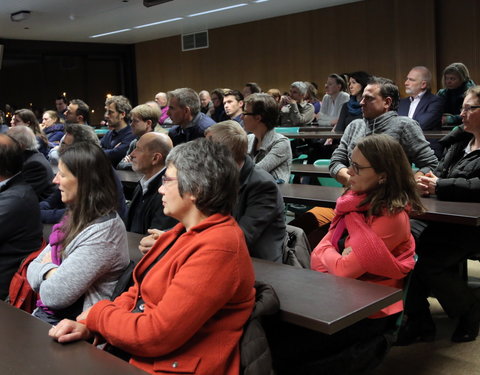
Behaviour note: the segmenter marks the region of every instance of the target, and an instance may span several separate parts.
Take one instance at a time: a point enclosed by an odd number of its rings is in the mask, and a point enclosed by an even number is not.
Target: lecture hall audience
[[[79,316],[78,321],[64,320],[50,330],[49,334],[61,343],[100,335],[109,343],[126,352],[130,357],[130,363],[150,373],[161,372],[193,372],[209,375],[235,375],[239,373],[240,363],[239,342],[244,326],[252,311],[255,301],[254,274],[243,233],[230,214],[236,199],[238,179],[238,169],[229,151],[224,146],[206,139],[199,139],[174,147],[166,161],[167,167],[164,182],[159,191],[163,196],[165,213],[179,220],[179,224],[161,236],[154,246],[140,261],[134,271],[134,286],[113,301],[103,300]]]
[[[60,223],[53,226],[48,245],[29,266],[27,273],[28,282],[40,297],[33,315],[51,324],[55,324],[64,318],[72,319],[101,299],[110,298],[119,277],[130,262],[125,226],[117,211],[118,202],[114,177],[110,161],[99,146],[86,142],[80,142],[67,147],[60,153],[59,170],[54,180],[60,190],[62,202],[67,205],[67,210]]]
[[[283,95],[280,101],[280,116],[279,121],[281,126],[304,126],[311,123],[314,119],[315,116],[314,111],[314,106],[305,100],[308,87],[306,83],[302,81],[296,81],[291,84],[289,95]]]

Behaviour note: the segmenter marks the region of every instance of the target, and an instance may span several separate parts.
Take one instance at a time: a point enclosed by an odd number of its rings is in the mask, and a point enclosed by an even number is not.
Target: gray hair
[[[415,70],[419,72],[420,72],[421,76],[422,76],[422,80],[426,82],[427,89],[430,90],[431,88],[432,75],[428,68],[424,66],[416,66],[411,69],[411,70]]]
[[[306,95],[308,87],[307,86],[305,82],[301,81],[296,81],[291,84],[291,87],[294,87],[298,89],[300,94],[304,96],[305,95]]]
[[[194,117],[199,113],[200,109],[200,99],[197,93],[193,89],[189,88],[179,88],[168,92],[169,101],[172,97],[177,100],[180,107],[188,107],[193,117]]]
[[[23,150],[33,151],[37,151],[39,147],[38,142],[34,133],[32,129],[24,125],[19,125],[9,129],[7,133],[10,136],[18,142]]]
[[[177,178],[179,194],[183,197],[183,194],[188,193],[195,197],[195,204],[198,210],[208,216],[218,213],[226,215],[231,213],[237,198],[239,173],[238,168],[229,150],[223,145],[204,138],[200,138],[193,141],[181,144],[172,149],[166,160],[167,167],[173,165],[177,170]]]
[[[90,126],[82,124],[65,124],[65,134],[69,134],[73,136],[74,140],[74,143],[81,142],[86,142],[100,146],[100,143],[98,137]]]

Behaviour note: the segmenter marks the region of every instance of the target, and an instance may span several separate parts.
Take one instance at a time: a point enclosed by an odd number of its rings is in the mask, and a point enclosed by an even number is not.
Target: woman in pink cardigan
[[[352,153],[348,172],[350,176],[350,188],[337,200],[334,217],[328,233],[320,242],[314,250],[311,257],[311,266],[313,270],[399,288],[403,288],[403,279],[414,267],[415,242],[410,232],[409,211],[422,212],[422,207],[410,164],[400,144],[388,135],[374,135],[364,138],[357,144]],[[292,350],[300,355],[296,358],[289,357],[286,367],[291,367],[278,373],[283,374],[303,373],[301,374],[318,373],[320,368],[330,374],[333,369],[345,374],[349,373],[356,360],[349,357],[346,350],[357,344],[368,354],[367,348],[375,337],[381,337],[389,328],[393,328],[399,312],[403,311],[403,305],[400,301],[353,325],[331,336],[296,328],[284,329],[285,335],[297,346]],[[337,361],[335,365],[325,359],[340,355],[343,360]],[[288,363],[302,364],[292,368]],[[334,368],[325,368],[326,362]]]

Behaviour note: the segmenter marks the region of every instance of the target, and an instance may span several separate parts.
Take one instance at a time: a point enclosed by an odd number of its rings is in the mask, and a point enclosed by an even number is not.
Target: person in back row
[[[131,119],[131,129],[136,138],[132,140],[128,148],[126,156],[120,161],[116,168],[120,170],[132,170],[132,165],[131,154],[135,148],[140,137],[149,132],[152,132],[158,123],[161,113],[157,106],[153,107],[146,104],[142,104],[132,109],[130,113]]]
[[[284,216],[284,206],[283,199],[273,177],[267,172],[254,164],[252,159],[247,153],[247,134],[238,123],[228,120],[214,125],[207,129],[206,137],[225,146],[231,151],[240,171],[240,190],[232,215],[238,222],[244,233],[249,251],[251,256],[272,261],[281,262],[286,231]]]
[[[117,211],[117,197],[113,170],[110,162],[99,146],[84,141],[65,148],[60,154],[59,169],[54,181],[59,187],[62,201],[68,208],[60,223],[53,226],[48,245],[29,266],[27,272],[27,278],[31,288],[41,296],[33,315],[53,325],[63,318],[72,319],[101,299],[110,298],[119,277],[129,263],[129,257],[125,226]]]
[[[283,95],[280,101],[280,111],[279,124],[283,126],[303,126],[312,123],[315,117],[314,106],[306,101],[305,100],[307,92],[307,83],[300,81],[296,81],[291,84],[290,91],[290,95]],[[276,121],[275,125],[277,125]]]
[[[132,107],[128,99],[123,96],[110,96],[105,103],[105,116],[108,120],[108,126],[110,129],[102,138],[100,143],[102,148],[111,161],[114,168],[115,168],[125,155],[131,142],[133,141],[135,137],[130,126],[127,122]]]
[[[173,146],[171,140],[167,135],[152,132],[147,133],[140,137],[134,150],[131,155],[133,170],[144,175],[137,185],[129,208],[126,227],[128,231],[138,233],[146,234],[148,229],[155,228],[155,229],[166,230],[171,228],[177,223],[175,219],[165,215],[163,210],[162,197],[158,194],[158,190],[162,184],[162,180],[165,173],[165,161],[169,153]]]
[[[168,134],[172,140],[174,146],[193,140],[200,137],[204,137],[204,130],[216,122],[200,111],[200,100],[198,95],[192,88],[179,88],[168,93],[169,101],[169,109],[168,113],[174,125],[170,130]],[[221,105],[223,109],[223,101]]]
[[[245,131],[253,133],[248,135],[248,153],[252,158],[256,165],[270,173],[278,183],[288,182],[290,177],[290,170],[292,159],[292,155],[290,141],[283,135],[275,132],[274,128],[277,122],[279,112],[277,103],[269,94],[251,94],[245,101],[245,110],[243,117]],[[312,108],[313,114],[313,106],[308,103]]]
[[[0,299],[4,300],[8,294],[11,278],[17,270],[22,260],[32,252],[38,250],[42,242],[42,227],[37,197],[31,186],[25,182],[21,173],[23,161],[22,149],[19,143],[13,138],[5,134],[0,134]]]

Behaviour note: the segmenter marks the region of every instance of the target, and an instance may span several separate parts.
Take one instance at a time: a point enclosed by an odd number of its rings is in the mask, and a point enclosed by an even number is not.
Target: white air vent
[[[189,34],[182,34],[182,51],[186,51],[205,48],[209,47],[208,35],[208,31],[203,31]]]

